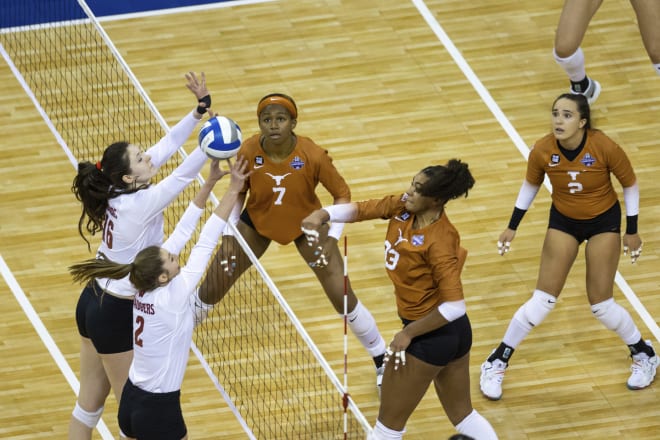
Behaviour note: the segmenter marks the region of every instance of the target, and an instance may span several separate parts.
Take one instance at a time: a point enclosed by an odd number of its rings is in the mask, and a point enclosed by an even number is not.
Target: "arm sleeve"
[[[623,194],[626,212],[626,216],[635,216],[639,214],[639,188],[636,182],[631,186],[623,188]]]
[[[184,160],[185,161],[168,176],[152,188],[148,196],[141,199],[142,209],[147,220],[154,216],[159,214],[196,178],[207,159],[206,155],[201,149],[197,148]]]
[[[180,121],[155,145],[148,149],[146,153],[150,155],[153,166],[159,167],[167,161],[187,140],[194,130],[199,120],[194,117],[192,111]]]
[[[210,259],[217,244],[221,234],[226,225],[226,222],[213,213],[206,222],[200,234],[198,241],[192,249],[186,265],[182,267],[179,275],[173,279],[177,281],[177,287],[178,291],[187,293],[184,295],[176,295],[176,301],[187,304],[190,296],[194,293],[197,286],[206,270]]]
[[[528,210],[537,194],[540,188],[540,185],[534,185],[529,182],[525,179],[522,184],[514,207],[524,210]]]
[[[357,206],[353,203],[347,203],[345,204],[331,205],[322,208],[329,214],[330,220],[334,226],[334,222],[338,222],[343,225],[342,223],[350,222],[354,221],[357,215]],[[340,233],[341,236],[341,230]]]
[[[165,242],[162,247],[166,249],[169,252],[178,255],[195,231],[197,223],[204,209],[198,207],[193,203],[191,202],[177,224],[173,232]]]
[[[244,203],[246,195],[245,193],[241,193],[238,198],[232,209],[223,232],[224,235],[234,235],[234,231],[231,226],[232,225],[236,226],[240,218],[240,216]]]

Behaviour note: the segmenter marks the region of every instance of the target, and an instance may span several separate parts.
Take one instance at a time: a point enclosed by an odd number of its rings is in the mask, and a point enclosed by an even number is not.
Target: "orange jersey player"
[[[306,238],[300,229],[301,219],[322,206],[315,190],[319,183],[329,191],[336,203],[350,202],[350,189],[335,167],[328,153],[307,137],[299,136],[293,131],[297,123],[298,110],[293,98],[282,94],[270,94],[258,101],[257,112],[260,133],[246,140],[237,154],[247,158],[252,173],[246,185],[244,196],[236,206],[231,219],[257,259],[264,254],[272,240],[284,245],[294,242],[299,253],[317,277],[336,312],[344,314],[344,292],[348,296],[347,307],[349,327],[373,359],[376,367],[376,381],[379,390],[385,349],[385,343],[370,312],[357,298],[347,280],[345,285],[343,260],[337,243],[344,226],[339,222],[323,229],[321,239],[316,247],[310,247]],[[218,253],[200,287],[198,305],[200,310],[207,310],[214,304],[221,300],[241,274],[252,265],[250,260],[231,234],[232,228],[228,227]],[[246,195],[245,209],[241,212]]]
[[[584,145],[575,159],[569,160],[563,155],[552,132],[538,141],[530,152],[526,180],[533,185],[540,186],[543,182],[544,174],[547,174],[553,187],[552,201],[557,210],[568,217],[580,220],[592,219],[610,209],[617,201],[618,197],[609,177],[611,172],[624,188],[633,186],[636,181],[634,170],[624,151],[601,131],[591,129],[587,131]]]
[[[532,329],[540,324],[554,308],[582,242],[586,241],[585,250],[586,272],[586,292],[593,315],[608,329],[614,331],[629,348],[633,362],[627,384],[630,389],[640,389],[649,386],[654,379],[659,359],[649,341],[645,341],[627,310],[614,301],[613,288],[621,246],[621,208],[609,174],[614,175],[623,187],[627,223],[623,241],[624,255],[630,249],[633,264],[641,254],[642,242],[637,232],[639,205],[639,190],[633,169],[624,151],[602,132],[591,128],[590,109],[586,96],[568,93],[559,96],[552,105],[552,133],[539,140],[530,152],[526,178],[521,187],[509,225],[499,237],[498,248],[501,256],[507,253],[521,219],[535,197],[546,173],[553,187],[549,222],[543,246],[537,284],[531,298],[516,311],[501,342],[482,365],[480,383],[481,392],[492,401],[502,397],[502,380],[513,352]]]
[[[255,228],[264,236],[284,245],[291,243],[301,235],[299,224],[310,212],[321,207],[321,203],[315,191],[317,185],[321,183],[336,200],[350,200],[350,190],[343,177],[339,174],[327,152],[307,137],[298,136],[292,151],[285,160],[272,160],[262,146],[262,135],[255,135],[244,142],[239,153],[247,159],[253,171],[247,186],[249,194],[246,205],[247,213]]]
[[[466,195],[475,183],[466,163],[453,159],[443,166],[428,166],[415,175],[407,192],[402,196],[390,196],[380,199],[329,206],[313,212],[302,223],[302,229],[310,238],[320,237],[323,225],[328,221],[355,222],[380,218],[389,220],[385,241],[384,260],[386,271],[394,287],[398,313],[404,328],[395,335],[387,350],[378,419],[369,440],[402,439],[407,421],[432,383],[450,421],[460,433],[483,440],[495,440],[497,436],[489,422],[472,407],[470,391],[469,356],[472,343],[472,329],[467,315],[460,275],[467,253],[460,245],[459,234],[446,215],[445,206],[448,201]]]

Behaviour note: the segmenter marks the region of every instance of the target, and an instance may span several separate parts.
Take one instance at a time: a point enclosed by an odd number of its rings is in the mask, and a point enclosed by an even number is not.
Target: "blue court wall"
[[[0,29],[5,28],[43,23],[50,23],[68,20],[80,19],[85,17],[76,0],[0,0]],[[87,4],[97,17],[149,11],[222,2],[217,0],[87,0]]]

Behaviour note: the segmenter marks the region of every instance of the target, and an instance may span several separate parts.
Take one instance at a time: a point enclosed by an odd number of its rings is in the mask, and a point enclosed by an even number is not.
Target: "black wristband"
[[[210,95],[206,95],[198,100],[198,104],[205,104],[205,107],[198,105],[197,109],[195,110],[200,114],[205,114],[210,107],[211,105],[211,99]]]
[[[516,230],[526,212],[527,211],[516,207],[514,207],[513,213],[512,213],[508,227],[509,229]]]
[[[626,216],[626,231],[625,233],[629,235],[637,234],[638,226],[638,215],[633,215],[635,216]]]

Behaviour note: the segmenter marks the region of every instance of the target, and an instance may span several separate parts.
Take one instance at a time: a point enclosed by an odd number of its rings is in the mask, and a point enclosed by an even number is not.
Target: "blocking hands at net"
[[[229,187],[214,212],[206,222],[185,266],[179,266],[179,254],[189,240],[203,212],[208,197],[216,182],[228,173],[219,168],[217,160],[212,161],[209,176],[181,218],[172,234],[162,246],[152,245],[140,251],[131,263],[116,263],[103,256],[73,265],[70,269],[75,281],[92,282],[96,279],[129,279],[136,289],[132,314],[132,335],[134,339],[134,355],[121,397],[118,414],[120,429],[128,438],[172,440],[187,439],[187,430],[182,414],[180,402],[180,391],[190,351],[194,321],[190,303],[226,223],[227,218],[249,173],[246,160],[239,158],[231,168],[231,179]]]
[[[608,329],[614,331],[629,348],[633,363],[627,384],[629,389],[640,389],[651,385],[660,361],[650,343],[645,341],[627,310],[615,302],[613,295],[614,280],[621,252],[621,210],[616,191],[609,179],[612,173],[623,187],[627,223],[623,240],[624,254],[630,253],[631,263],[635,263],[642,253],[642,242],[637,230],[639,206],[639,189],[633,168],[623,149],[602,132],[591,127],[590,109],[586,97],[569,93],[559,96],[551,107],[552,132],[536,142],[529,156],[526,176],[521,187],[509,225],[501,235],[498,244],[500,254],[505,254],[509,250],[519,224],[547,175],[553,188],[549,222],[544,241],[537,284],[531,298],[515,312],[501,343],[482,365],[480,384],[482,393],[491,400],[501,399],[504,374],[513,353],[531,330],[540,324],[554,308],[581,245],[585,240],[586,282],[586,293],[593,315]]]
[[[294,99],[282,94],[271,94],[261,99],[256,107],[260,133],[244,141],[238,153],[247,159],[252,173],[246,185],[246,192],[235,208],[233,215],[237,229],[257,259],[263,255],[272,241],[285,245],[293,242],[306,265],[314,272],[336,312],[343,314],[344,283],[343,262],[337,242],[344,225],[336,223],[321,230],[318,246],[310,247],[305,236],[300,230],[300,223],[304,217],[322,205],[315,191],[318,184],[322,184],[332,196],[336,204],[350,201],[350,190],[343,177],[339,174],[326,150],[315,144],[313,139],[295,134],[298,112]],[[219,251],[210,267],[206,278],[200,286],[198,308],[203,309],[221,300],[235,282],[252,264],[231,233],[231,228],[227,228]],[[361,304],[348,282],[347,289],[350,328],[374,360],[377,368],[381,367],[385,343],[370,312]],[[242,210],[246,194],[247,200]]]
[[[402,438],[407,421],[432,383],[450,421],[460,433],[482,440],[498,439],[492,427],[472,406],[470,391],[469,356],[472,343],[471,325],[467,315],[460,275],[468,252],[460,246],[460,235],[448,218],[444,207],[448,201],[467,195],[475,183],[467,164],[453,158],[444,166],[428,166],[414,176],[409,188],[404,194],[392,195],[379,199],[328,206],[315,211],[303,220],[301,226],[314,243],[327,222],[355,222],[377,219],[389,219],[386,233],[384,259],[386,271],[393,285],[398,313],[404,328],[396,334],[388,346],[378,419],[371,435],[370,440],[392,440]]]
[[[87,161],[80,162],[71,190],[82,204],[82,212],[77,226],[81,237],[90,245],[85,233],[92,235],[101,232],[102,240],[97,252],[118,263],[129,264],[141,249],[164,242],[163,211],[196,177],[207,160],[207,155],[197,148],[169,175],[154,185],[150,182],[160,168],[189,138],[211,102],[204,74],[199,77],[191,71],[186,77],[186,86],[195,96],[195,107],[171,131],[145,152],[140,146],[124,141],[115,142],[104,149],[101,160],[95,163]],[[76,320],[81,338],[80,369],[80,392],[70,420],[69,439],[91,439],[92,431],[101,416],[106,398],[112,388],[118,402],[133,355],[132,317],[133,301],[136,290],[126,277],[118,280],[103,278],[91,281],[83,290],[77,303]]]
[[[584,95],[588,100],[589,104],[593,104],[599,96],[601,89],[601,85],[586,74],[584,54],[580,46],[592,18],[604,0],[565,0],[556,31],[553,54],[556,62],[568,75],[571,85],[570,92]],[[631,4],[636,14],[640,33],[645,48],[657,74],[660,75],[660,2],[651,0],[631,0]]]

